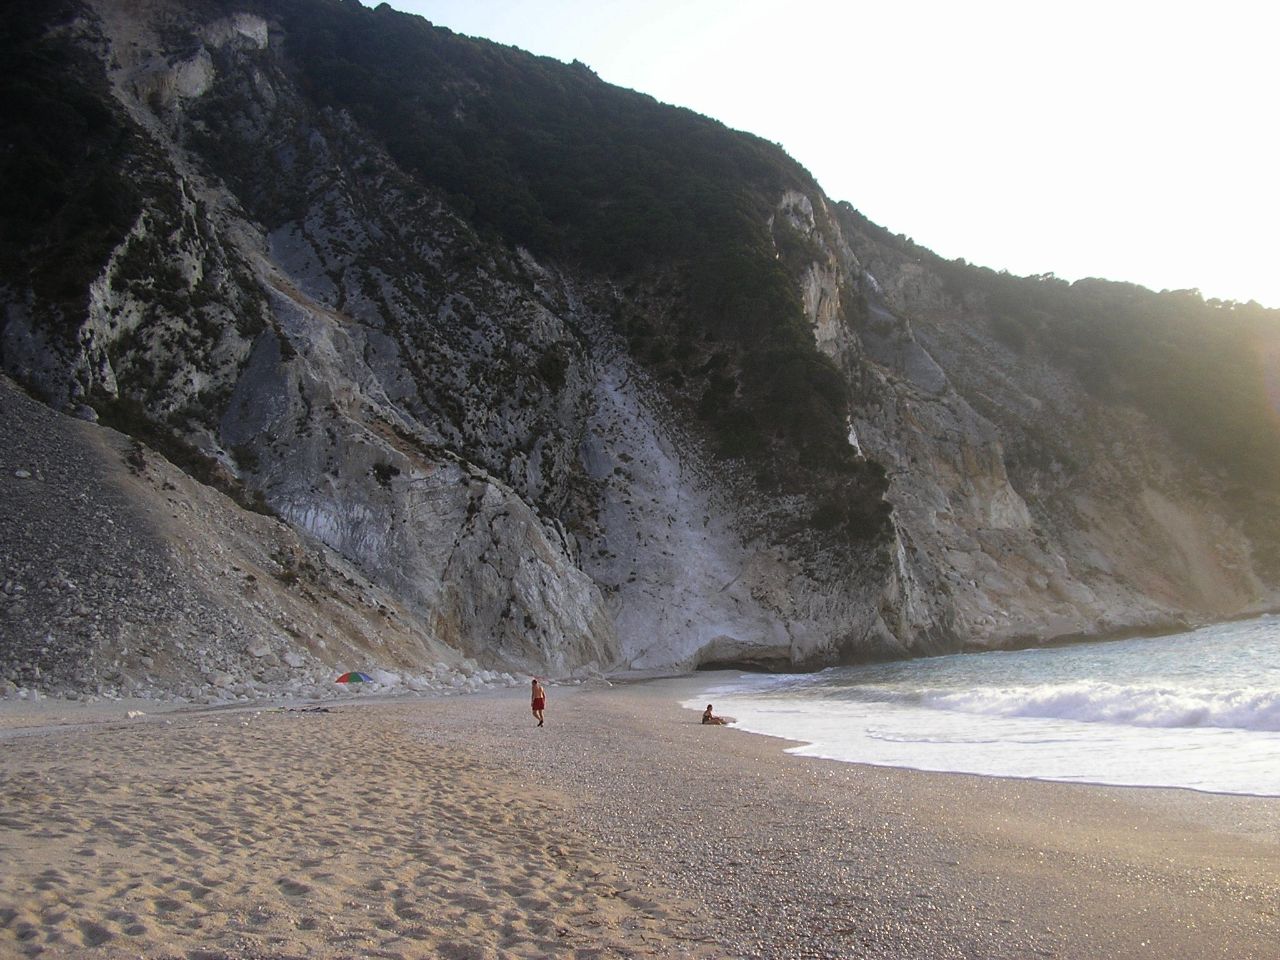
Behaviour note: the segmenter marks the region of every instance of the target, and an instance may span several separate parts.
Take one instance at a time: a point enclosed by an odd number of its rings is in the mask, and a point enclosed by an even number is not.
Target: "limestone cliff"
[[[686,669],[705,664],[804,666],[1086,635],[1238,613],[1273,603],[1276,577],[1259,559],[1266,541],[1205,465],[1138,407],[1109,403],[1046,349],[1010,347],[1006,318],[984,293],[833,202],[779,150],[601,83],[586,72],[439,32],[416,18],[319,0],[282,2],[62,0],[24,18],[9,59],[38,73],[52,48],[73,66],[43,93],[85,116],[83,153],[57,152],[22,115],[9,119],[14,141],[60,178],[61,192],[14,214],[0,282],[2,367],[55,408],[133,435],[147,463],[168,461],[233,495],[217,509],[267,511],[284,527],[247,520],[243,537],[273,537],[285,581],[302,569],[334,571],[310,584],[304,616],[296,597],[213,624],[223,668],[175,656],[190,691],[265,690],[282,662],[337,665],[356,655],[416,677],[456,668],[572,674]],[[90,612],[50,628],[10,618],[0,668],[12,683],[93,687],[108,663],[119,688],[140,688],[139,635],[154,665],[166,633],[127,619],[104,631]],[[559,138],[592,138],[593,122],[612,138],[591,181],[565,182],[552,158]],[[419,100],[379,101],[380,66],[429,75]],[[30,557],[6,555],[6,597],[34,590]],[[393,614],[382,631],[362,614],[352,629],[350,585]],[[357,72],[333,39],[326,17],[352,29],[351,47],[373,51]],[[201,581],[202,603],[246,612],[247,597]],[[93,594],[101,609],[128,612],[126,579]],[[153,535],[191,552],[191,528],[161,525]],[[668,124],[685,155],[649,144]],[[665,182],[636,158],[663,163]]]
[[[850,427],[862,449],[888,466],[898,534],[914,579],[953,617],[953,628],[969,646],[993,646],[1165,626],[1187,618],[1232,616],[1275,604],[1275,588],[1251,542],[1248,516],[1228,501],[1217,471],[1187,455],[1158,423],[1130,405],[1100,403],[1084,379],[1047,352],[1013,349],[994,332],[993,306],[973,291],[956,295],[920,256],[905,255],[848,209],[828,210],[819,220],[809,197],[788,194],[779,205],[779,216],[816,242],[824,255],[805,272],[806,304],[819,348],[845,364],[864,385],[862,409],[855,409]],[[1049,445],[1071,453],[1045,462],[1008,453]],[[841,325],[841,299],[858,301],[855,321]]]

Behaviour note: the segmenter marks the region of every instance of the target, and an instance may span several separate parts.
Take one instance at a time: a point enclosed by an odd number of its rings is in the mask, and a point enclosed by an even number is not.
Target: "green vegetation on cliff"
[[[1155,292],[1134,284],[1095,279],[1068,282],[1049,274],[1021,277],[939,257],[910,240],[871,223],[845,203],[838,210],[848,225],[897,254],[919,263],[938,277],[957,323],[987,323],[994,336],[1014,353],[1036,357],[1075,376],[1100,403],[1137,409],[1166,432],[1172,443],[1217,478],[1218,491],[1239,510],[1254,536],[1260,556],[1280,575],[1280,515],[1276,512],[1275,479],[1280,473],[1280,311],[1256,304],[1205,300],[1197,289]]]
[[[1036,350],[1070,368],[1100,400],[1137,406],[1212,471],[1253,483],[1268,482],[1280,469],[1280,413],[1280,313],[1256,305],[1207,302],[1194,290],[1154,292],[1132,284],[1089,279],[1069,283],[1050,276],[1022,278],[942,261],[938,267],[951,287],[982,291],[998,335],[1015,351]]]
[[[43,0],[6,9],[0,28],[0,191],[0,282],[32,289],[40,309],[56,311],[70,324],[78,323],[84,312],[90,282],[99,274],[111,250],[124,238],[140,208],[141,199],[126,167],[126,157],[141,146],[110,92],[102,64],[71,30],[87,30],[82,5],[74,0]]]

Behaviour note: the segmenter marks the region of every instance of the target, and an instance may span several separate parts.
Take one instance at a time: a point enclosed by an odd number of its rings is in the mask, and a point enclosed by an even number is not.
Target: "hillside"
[[[826,197],[808,173],[773,144],[601,81],[589,70],[443,31],[418,18],[338,0],[58,0],[12,14],[4,30],[4,198],[0,202],[0,366],[51,408],[76,417],[77,443],[128,447],[226,514],[202,532],[143,521],[163,505],[126,483],[118,521],[196,559],[168,573],[176,592],[200,590],[229,675],[271,686],[287,676],[241,669],[251,648],[328,668],[365,662],[429,682],[433,671],[648,672],[727,663],[798,667],[1148,629],[1273,607],[1280,568],[1273,476],[1280,449],[1272,399],[1280,328],[1276,311],[1105,282],[1012,277],[941,259]],[[129,603],[130,584],[161,577],[140,558],[130,576],[101,581],[79,622],[45,623],[6,603],[1,661],[12,684],[95,690],[109,662],[113,686],[217,691],[191,662],[161,679],[136,656],[140,631],[163,650],[191,628]],[[283,594],[271,615],[245,617],[243,584],[200,579],[198,557],[219,552],[225,527],[262,571],[283,544],[328,576]],[[32,593],[43,576],[32,555],[76,553],[76,529],[54,524],[6,541],[5,594]],[[5,475],[59,472],[58,449],[6,444]],[[15,431],[56,416],[12,399]],[[369,622],[341,582],[395,615]],[[81,464],[104,484],[120,470],[110,457]]]

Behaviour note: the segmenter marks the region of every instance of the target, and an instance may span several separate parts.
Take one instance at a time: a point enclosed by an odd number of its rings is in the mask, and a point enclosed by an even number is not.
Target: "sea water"
[[[733,716],[742,729],[801,742],[791,752],[841,761],[999,776],[1124,785],[1175,787],[1222,793],[1280,796],[1280,617],[1220,624],[1176,635],[1007,652],[974,653],[858,667],[841,667],[803,675],[744,674],[716,683],[685,705],[699,710],[712,701],[718,714]]]

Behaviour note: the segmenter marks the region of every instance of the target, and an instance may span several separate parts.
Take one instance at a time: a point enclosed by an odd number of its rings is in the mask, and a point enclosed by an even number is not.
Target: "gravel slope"
[[[245,510],[222,493],[191,478],[154,451],[114,431],[57,413],[0,376],[0,699],[28,689],[80,698],[134,697],[204,703],[337,694],[331,680],[345,670],[383,670],[424,691],[471,688],[498,680],[425,632],[419,617],[336,553],[294,531],[277,519]]]

